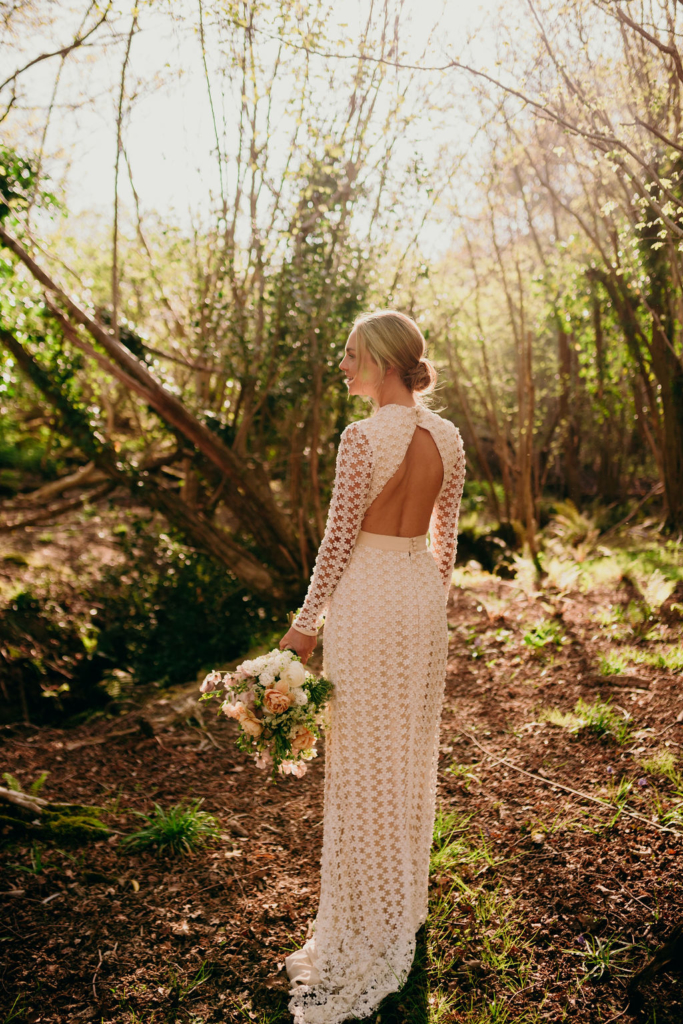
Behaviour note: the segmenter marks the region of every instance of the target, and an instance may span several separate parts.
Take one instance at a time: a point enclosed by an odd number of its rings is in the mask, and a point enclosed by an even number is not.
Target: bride
[[[325,800],[320,902],[312,939],[285,960],[291,986],[290,1009],[297,1024],[334,1024],[371,1015],[385,996],[402,988],[414,958],[416,932],[426,919],[429,856],[434,818],[439,727],[447,654],[446,602],[455,558],[458,516],[466,466],[458,428],[426,407],[421,397],[433,389],[437,373],[425,356],[425,341],[416,323],[403,313],[387,310],[361,315],[352,328],[341,365],[350,394],[370,397],[377,408],[373,416],[349,425],[341,436],[328,521],[304,604],[279,646],[294,650],[305,663],[315,647],[317,630],[325,616],[324,673],[335,685],[326,740]]]

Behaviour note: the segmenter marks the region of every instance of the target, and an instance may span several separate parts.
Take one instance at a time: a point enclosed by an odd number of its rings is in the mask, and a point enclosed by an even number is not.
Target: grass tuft
[[[623,652],[617,651],[599,655],[599,673],[604,676],[623,675],[627,670],[629,663]]]
[[[543,709],[539,715],[539,719],[574,733],[584,729],[600,738],[611,738],[621,745],[629,740],[632,727],[631,717],[621,712],[609,703],[597,698],[591,705],[580,698],[572,712],[565,712],[557,708]]]
[[[579,699],[575,708],[575,714],[583,720],[583,728],[600,738],[611,738],[621,745],[625,744],[629,739],[632,727],[631,717],[613,707],[609,701],[605,702],[598,698],[591,704]]]
[[[622,943],[618,941],[616,936],[603,938],[596,936],[583,937],[583,950],[565,950],[565,952],[581,957],[583,961],[583,968],[585,972],[578,984],[582,985],[591,980],[599,980],[606,976],[620,978],[633,973],[633,967],[630,959],[638,948],[630,943]]]
[[[8,772],[5,772],[1,775],[9,790],[18,793],[22,792],[22,788],[20,782],[15,776]]]
[[[50,773],[44,770],[30,785],[28,791],[29,795],[37,796],[44,785]],[[5,772],[1,775],[9,790],[19,793],[24,792],[20,782],[15,776],[8,772]]]
[[[664,747],[643,758],[638,762],[644,770],[649,774],[658,777],[664,778],[670,781],[679,788],[683,788],[683,780],[676,766],[677,762],[673,752],[667,748]]]
[[[546,620],[537,624],[523,635],[523,642],[532,649],[532,653],[539,654],[547,647],[553,646],[559,649],[567,641],[559,623],[553,620]]]
[[[557,708],[548,708],[541,711],[539,717],[540,721],[546,721],[550,724],[574,732],[578,731],[583,725],[583,720],[578,716],[571,712],[564,712]]]
[[[206,812],[199,810],[202,800],[196,800],[186,805],[182,802],[167,809],[155,803],[153,814],[147,815],[135,812],[148,823],[145,827],[125,837],[124,842],[133,848],[140,849],[156,847],[158,854],[167,852],[173,855],[184,855],[194,853],[196,849],[219,837],[220,833],[216,819]]]
[[[618,781],[612,782],[608,787],[608,798],[611,803],[616,805],[622,809],[631,794],[633,787],[633,782],[622,776]]]
[[[469,874],[468,867],[489,859],[488,849],[485,843],[481,846],[473,845],[470,838],[471,830],[469,826],[471,816],[454,811],[446,812],[440,806],[436,813],[433,836],[433,844],[430,859],[430,874],[453,874],[454,883],[461,882],[455,872]]]
[[[602,675],[623,675],[631,665],[643,665],[676,673],[683,672],[683,647],[679,645],[672,645],[653,650],[646,650],[639,647],[626,647],[599,656],[599,670]]]

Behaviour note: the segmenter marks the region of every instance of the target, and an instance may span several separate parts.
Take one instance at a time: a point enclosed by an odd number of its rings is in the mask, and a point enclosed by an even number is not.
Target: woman
[[[324,674],[336,685],[326,739],[325,801],[320,904],[312,939],[285,961],[293,992],[289,1007],[297,1024],[333,1024],[370,1015],[386,995],[400,989],[410,971],[415,949],[415,934],[427,917],[428,868],[434,815],[439,726],[447,653],[446,603],[455,557],[458,517],[466,464],[458,428],[426,408],[419,397],[433,389],[436,373],[424,356],[425,341],[417,325],[410,317],[390,310],[362,315],[355,321],[341,365],[350,394],[371,397],[379,408],[372,417],[349,425],[341,436],[328,521],[305,602],[279,647],[293,649],[305,663],[316,645],[316,635],[325,611]]]

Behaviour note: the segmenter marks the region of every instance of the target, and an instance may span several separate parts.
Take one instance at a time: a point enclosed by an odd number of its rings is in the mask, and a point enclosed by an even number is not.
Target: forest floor
[[[605,550],[599,560],[556,569],[545,590],[537,591],[521,565],[515,580],[501,580],[473,567],[458,570],[448,613],[451,629],[428,923],[420,933],[414,969],[404,990],[385,1002],[371,1021],[386,1024],[530,1024],[542,1022],[682,1024],[683,1018],[682,940],[633,989],[632,978],[683,922],[683,781],[679,773],[683,730],[681,623],[675,606],[657,614]],[[78,846],[6,836],[0,852],[0,1022],[110,1022],[114,1024],[227,1021],[288,1022],[284,956],[304,941],[318,901],[324,759],[322,752],[302,780],[289,777],[276,786],[233,746],[234,723],[200,715],[196,682],[182,689],[153,692],[115,718],[100,714],[72,728],[6,728],[0,743],[0,766],[26,789],[43,772],[50,772],[41,796],[101,806],[111,835]],[[125,847],[123,836],[140,825],[134,813],[195,798],[220,821],[221,839],[190,857],[159,857]],[[660,583],[664,554],[638,563]]]

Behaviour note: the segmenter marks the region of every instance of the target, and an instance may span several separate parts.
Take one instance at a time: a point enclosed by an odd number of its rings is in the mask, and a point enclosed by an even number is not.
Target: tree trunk
[[[581,494],[578,452],[578,434],[573,405],[576,396],[572,394],[572,356],[571,345],[574,336],[566,334],[558,322],[558,356],[561,388],[559,401],[565,476],[568,496],[576,508],[580,507]]]
[[[72,318],[87,330],[93,339],[103,347],[113,361],[125,373],[129,387],[135,382],[144,393],[145,399],[167,424],[179,432],[233,481],[242,501],[249,509],[249,518],[262,523],[271,534],[273,563],[282,564],[282,547],[286,549],[294,561],[298,557],[299,547],[295,531],[277,506],[270,489],[258,485],[247,461],[241,459],[202,423],[187,410],[179,400],[162,386],[142,363],[124,346],[80,308],[32,258],[14,238],[0,225],[0,241],[22,261],[36,280],[63,303]],[[52,313],[60,320],[59,311],[51,304]]]
[[[500,506],[490,465],[480,442],[479,436],[474,424],[469,402],[460,384],[459,375],[454,365],[452,346],[448,340],[446,345],[451,377],[451,385],[455,390],[459,404],[465,418],[471,439],[476,451],[477,462],[488,483],[493,511],[498,523],[502,522]]]
[[[110,444],[97,438],[91,428],[87,416],[70,402],[46,372],[9,331],[0,328],[0,341],[11,354],[23,372],[60,414],[63,429],[74,441],[85,455],[113,480],[127,487],[136,497],[164,514],[170,523],[182,533],[192,545],[200,548],[220,561],[250,590],[275,599],[298,596],[300,589],[299,580],[276,578],[269,569],[225,534],[217,530],[199,511],[189,508],[176,493],[160,485],[146,472],[137,473],[132,467],[124,465]]]
[[[664,440],[662,455],[665,491],[668,510],[668,523],[671,528],[683,528],[683,367],[679,359],[673,351],[662,329],[653,323],[651,353],[653,371],[660,386]]]
[[[525,531],[525,538],[532,558],[538,570],[538,552],[536,538],[535,504],[532,483],[532,468],[535,406],[535,391],[532,366],[532,336],[530,331],[523,331],[521,335],[519,348],[520,352],[518,381],[520,433],[518,453],[517,504],[519,516],[523,523]]]
[[[670,527],[678,529],[683,528],[683,367],[660,326],[653,322],[651,340],[644,337],[629,295],[625,292],[622,278],[618,285],[608,274],[600,274],[599,278],[607,290],[620,321],[629,350],[640,371],[643,387],[648,397],[656,443],[661,454],[657,462],[661,470],[667,508],[667,520]],[[661,423],[657,414],[657,403],[640,347],[641,340],[647,345],[652,371],[659,385],[661,406]]]

